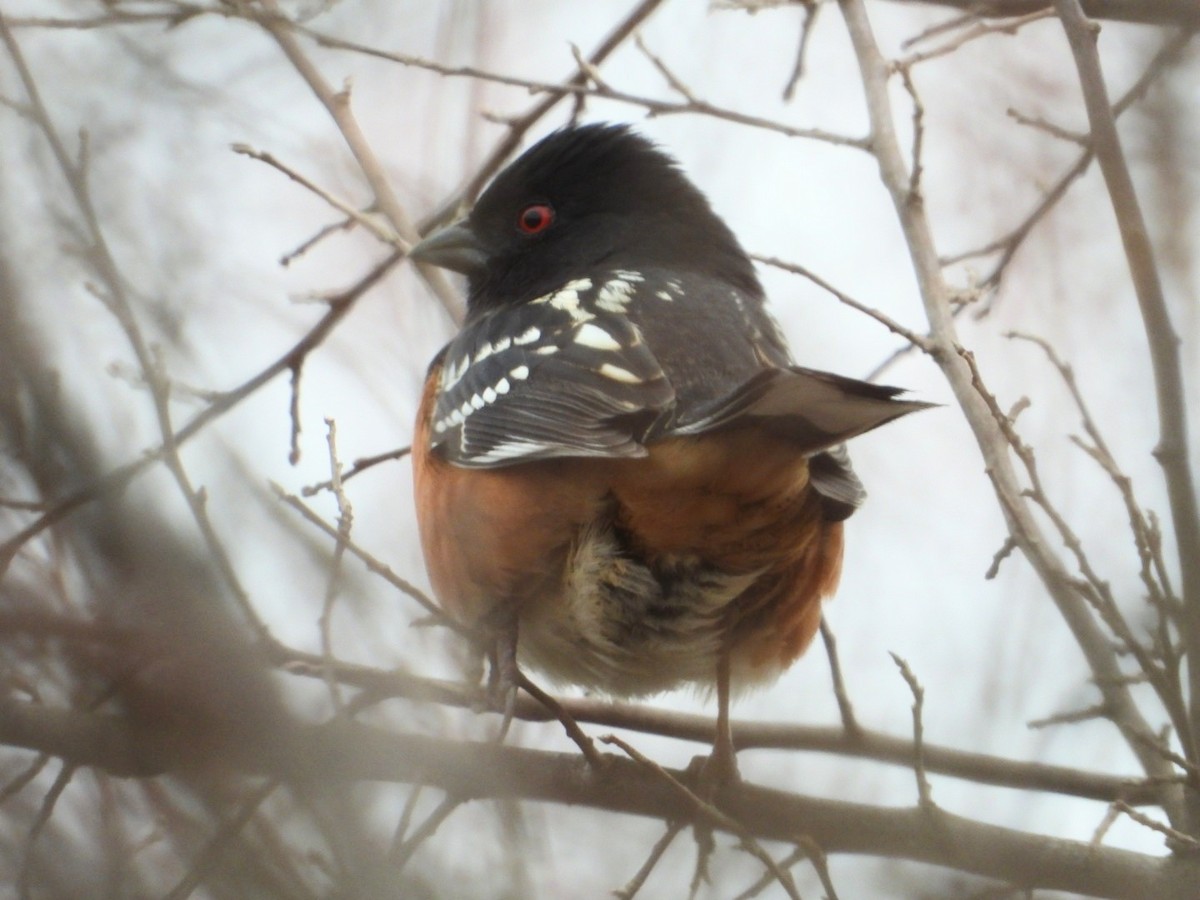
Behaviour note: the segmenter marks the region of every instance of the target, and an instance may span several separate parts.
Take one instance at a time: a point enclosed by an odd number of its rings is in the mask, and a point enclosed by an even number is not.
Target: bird
[[[847,440],[931,404],[902,398],[899,390],[797,365],[773,316],[749,255],[673,158],[626,124],[571,124],[549,134],[496,175],[464,218],[418,241],[408,257],[466,275],[466,311],[462,327],[430,364],[418,410],[411,455],[418,528],[429,580],[440,606],[481,637],[511,718],[516,673],[530,667],[559,685],[573,685],[614,698],[642,698],[688,685],[716,691],[725,757],[733,758],[728,713],[731,694],[774,680],[802,654],[819,628],[822,601],[833,593],[841,573],[845,521],[866,497],[844,445]]]

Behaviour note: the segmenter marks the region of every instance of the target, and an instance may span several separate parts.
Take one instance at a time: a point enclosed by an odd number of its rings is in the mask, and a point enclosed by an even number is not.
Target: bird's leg
[[[718,658],[716,686],[718,707],[717,713],[716,732],[711,755],[705,767],[704,778],[714,788],[740,781],[730,721],[731,665],[731,654],[728,647],[723,647]]]
[[[518,620],[516,605],[510,602],[502,602],[492,609],[484,623],[490,643],[489,654],[490,666],[488,684],[488,697],[493,708],[504,712],[501,727],[496,739],[498,743],[503,742],[511,725],[520,675],[517,662]]]

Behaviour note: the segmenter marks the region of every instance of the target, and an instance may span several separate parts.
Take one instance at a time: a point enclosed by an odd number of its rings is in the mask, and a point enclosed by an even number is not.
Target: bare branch
[[[351,51],[452,77],[467,77],[559,95],[592,96],[641,107],[651,116],[695,114],[728,121],[749,127],[773,132],[789,137],[812,140],[860,149],[868,149],[865,140],[814,128],[800,128],[782,122],[744,113],[735,109],[721,107],[699,98],[689,97],[683,101],[670,101],[634,94],[613,88],[602,82],[590,87],[585,83],[554,84],[491,72],[470,66],[448,66],[418,57],[385,51],[330,36],[309,31],[324,46]],[[675,82],[672,86],[683,86],[671,75]]]
[[[1182,636],[1188,649],[1191,747],[1200,747],[1200,627],[1200,513],[1188,455],[1187,410],[1178,339],[1171,321],[1146,224],[1116,128],[1096,48],[1096,27],[1087,21],[1077,0],[1054,0],[1076,62],[1098,162],[1112,202],[1145,329],[1154,373],[1160,432],[1155,455],[1163,469],[1175,531],[1187,623]],[[1200,834],[1200,791],[1190,795],[1190,831]]]
[[[863,0],[839,0],[862,72],[872,130],[872,144],[884,183],[890,195],[908,245],[929,323],[933,357],[947,379],[974,434],[1014,539],[1039,575],[1073,633],[1102,689],[1119,728],[1151,777],[1163,779],[1171,776],[1170,768],[1137,739],[1154,734],[1127,689],[1109,681],[1121,674],[1116,656],[1090,610],[1072,588],[1070,578],[1049,546],[1024,498],[1007,452],[1007,443],[977,388],[977,382],[960,348],[951,305],[952,293],[944,279],[932,231],[922,204],[912,202],[909,179],[895,129],[888,89],[889,67],[877,47]],[[1164,804],[1179,812],[1179,799],[1164,788]]]
[[[912,716],[913,722],[913,766],[917,781],[919,806],[924,809],[931,809],[935,806],[933,801],[926,771],[923,718],[924,690],[907,662],[893,652],[891,655],[913,696]]]
[[[1200,10],[1194,0],[1084,0],[1083,5],[1086,14],[1094,18],[1167,26],[1190,27],[1200,26]],[[895,2],[941,6],[967,11],[982,17],[1010,18],[1029,14],[1052,7],[1052,0],[892,0]]]
[[[1200,861],[1194,858],[1162,859],[983,824],[933,808],[884,808],[798,796],[743,783],[725,786],[719,794],[718,816],[708,818],[717,829],[736,826],[756,839],[792,842],[797,834],[806,834],[828,853],[863,853],[932,862],[1034,888],[1056,889],[1110,898],[1191,900],[1200,872]],[[666,779],[637,763],[614,758],[597,774],[578,756],[485,743],[466,743],[384,731],[344,719],[303,729],[294,741],[250,741],[239,749],[248,771],[274,770],[285,777],[318,778],[325,784],[354,779],[421,782],[469,799],[512,797],[578,805],[673,821],[704,814],[675,787],[688,779],[685,772],[665,770]],[[96,741],[72,740],[95,764],[145,754],[147,749],[117,717],[69,712],[60,727],[85,729]]]

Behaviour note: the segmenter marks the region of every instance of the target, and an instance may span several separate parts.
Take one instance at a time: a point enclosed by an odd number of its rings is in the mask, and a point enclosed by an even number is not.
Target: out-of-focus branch
[[[929,772],[992,785],[1109,801],[1121,799],[1139,806],[1158,802],[1161,785],[1151,781],[1089,772],[1068,767],[1018,761],[926,743],[924,747],[925,767]],[[843,728],[744,721],[733,723],[734,744],[739,751],[757,749],[818,752],[870,759],[889,764],[910,767],[914,756],[913,741],[861,727],[851,732]],[[560,707],[577,722],[612,727],[711,745],[716,732],[713,718],[636,704],[574,698],[559,698]],[[477,708],[480,700],[478,692],[462,685],[342,662],[335,673],[341,682],[361,688],[375,698],[398,697],[465,708]],[[322,659],[316,655],[282,650],[271,661],[292,674],[322,678]],[[522,695],[515,702],[514,717],[527,721],[555,721],[555,716],[545,705]]]
[[[1160,858],[988,825],[931,808],[886,808],[806,797],[741,783],[722,787],[714,799],[714,806],[757,839],[791,841],[805,834],[827,853],[860,853],[923,861],[999,879],[1028,888],[1057,889],[1099,897],[1191,900],[1200,874],[1200,860]],[[280,740],[257,739],[231,749],[242,768],[298,782],[329,784],[359,780],[428,783],[461,798],[518,798],[576,805],[673,821],[692,817],[693,809],[667,781],[634,762],[610,756],[601,772],[591,770],[578,754],[548,752],[487,743],[467,743],[385,731],[338,718],[325,726],[299,726]],[[153,747],[128,728],[120,717],[51,709],[0,699],[0,723],[14,744],[66,755],[72,762],[134,773],[154,770]],[[673,779],[684,784],[693,783],[689,772],[666,770]]]
[[[716,105],[688,93],[683,101],[671,101],[622,91],[589,75],[590,82],[558,84],[533,80],[489,71],[470,66],[449,66],[419,57],[387,51],[325,35],[313,33],[323,46],[347,50],[452,77],[464,77],[524,88],[536,92],[606,99],[643,108],[651,116],[698,114],[780,134],[789,137],[807,139],[867,150],[867,142],[863,139],[815,128],[805,128]]]
[[[1200,26],[1200,4],[1195,0],[1082,0],[1083,11],[1092,18],[1156,25],[1191,27]],[[982,17],[1001,18],[1027,15],[1053,6],[1052,0],[897,0],[905,3],[949,7]]]
[[[1173,329],[1147,228],[1112,115],[1096,47],[1097,27],[1087,21],[1078,0],[1054,0],[1079,71],[1095,152],[1115,213],[1147,337],[1154,374],[1160,431],[1155,455],[1163,469],[1176,537],[1181,573],[1185,623],[1182,635],[1188,654],[1191,742],[1193,747],[1200,743],[1200,516],[1188,454],[1187,409],[1177,333]],[[1189,792],[1189,830],[1200,835],[1200,792]]]
[[[179,456],[171,410],[171,383],[140,325],[123,276],[110,249],[107,237],[93,202],[89,182],[86,132],[81,139],[82,148],[77,160],[70,154],[41,98],[37,83],[2,13],[0,13],[0,39],[6,47],[27,97],[32,120],[47,142],[74,201],[85,237],[87,260],[97,277],[99,285],[91,290],[116,320],[130,346],[152,398],[155,416],[162,439],[160,459],[174,479],[211,554],[230,590],[237,600],[245,619],[258,634],[265,634],[267,630],[255,611],[218,534],[210,521],[203,496],[195,487]]]
[[[458,213],[463,205],[473,200],[487,182],[519,147],[525,134],[559,102],[567,96],[579,96],[570,89],[587,85],[587,73],[584,67],[580,67],[563,84],[553,87],[525,113],[507,121],[508,131],[462,188],[431,214],[422,220],[421,227],[425,231],[445,222]],[[665,0],[640,0],[626,16],[619,21],[586,60],[589,67],[597,67],[626,41],[662,4]]]
[[[1008,265],[1039,222],[1058,204],[1069,188],[1089,167],[1095,155],[1089,140],[1076,159],[1059,177],[1022,221],[1006,235],[984,246],[942,258],[945,265],[1000,251],[1001,255],[989,274],[982,278],[980,284],[985,287],[998,285]],[[1179,30],[1168,36],[1140,76],[1112,107],[1114,116],[1119,116],[1144,96],[1151,86],[1191,41],[1192,33],[1186,30]]]
[[[234,408],[280,374],[291,371],[322,343],[353,307],[358,299],[381,280],[403,257],[402,252],[395,252],[362,277],[351,287],[327,300],[329,308],[319,321],[285,353],[237,387],[221,393],[203,410],[174,432],[171,443],[177,448],[192,438],[215,420]],[[123,487],[148,468],[161,460],[166,450],[163,444],[144,452],[132,461],[112,470],[91,484],[63,498],[35,520],[0,545],[0,574],[22,546],[33,537],[63,520],[82,505]]]
[[[256,20],[270,35],[330,115],[358,164],[372,192],[375,203],[403,239],[411,244],[420,240],[421,234],[393,191],[384,169],[359,126],[351,108],[351,94],[348,86],[336,92],[300,46],[288,20],[281,15],[275,0],[260,0],[267,13]],[[450,284],[442,270],[426,264],[417,264],[416,268],[441,302],[451,319],[460,323],[463,315],[461,299]]]
[[[953,292],[945,281],[930,224],[921,198],[910,191],[910,177],[895,127],[889,92],[890,67],[876,44],[864,0],[839,0],[862,73],[872,131],[872,143],[882,179],[891,197],[910,252],[930,327],[931,356],[942,370],[974,434],[1012,536],[1041,579],[1067,623],[1090,666],[1114,721],[1149,776],[1165,781],[1173,776],[1171,767],[1150,746],[1157,738],[1130,694],[1113,648],[1060,558],[1054,552],[1023,495],[1003,433],[979,390],[958,339],[951,301]],[[1163,788],[1163,803],[1174,822],[1181,812],[1178,785]]]

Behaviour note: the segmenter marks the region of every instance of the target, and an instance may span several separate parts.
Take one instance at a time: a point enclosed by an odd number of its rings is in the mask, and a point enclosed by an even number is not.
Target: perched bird
[[[865,496],[841,442],[930,404],[896,399],[900,391],[794,365],[750,261],[735,237],[672,159],[624,125],[582,125],[555,131],[498,174],[466,218],[417,243],[409,257],[463,273],[469,280],[465,324],[429,367],[412,449],[420,540],[435,594],[446,610],[490,636],[494,674],[511,690],[517,660],[562,681],[617,696],[647,695],[687,684],[715,685],[727,721],[729,689],[774,679],[802,653],[818,629],[821,602],[839,582],[844,522]]]

